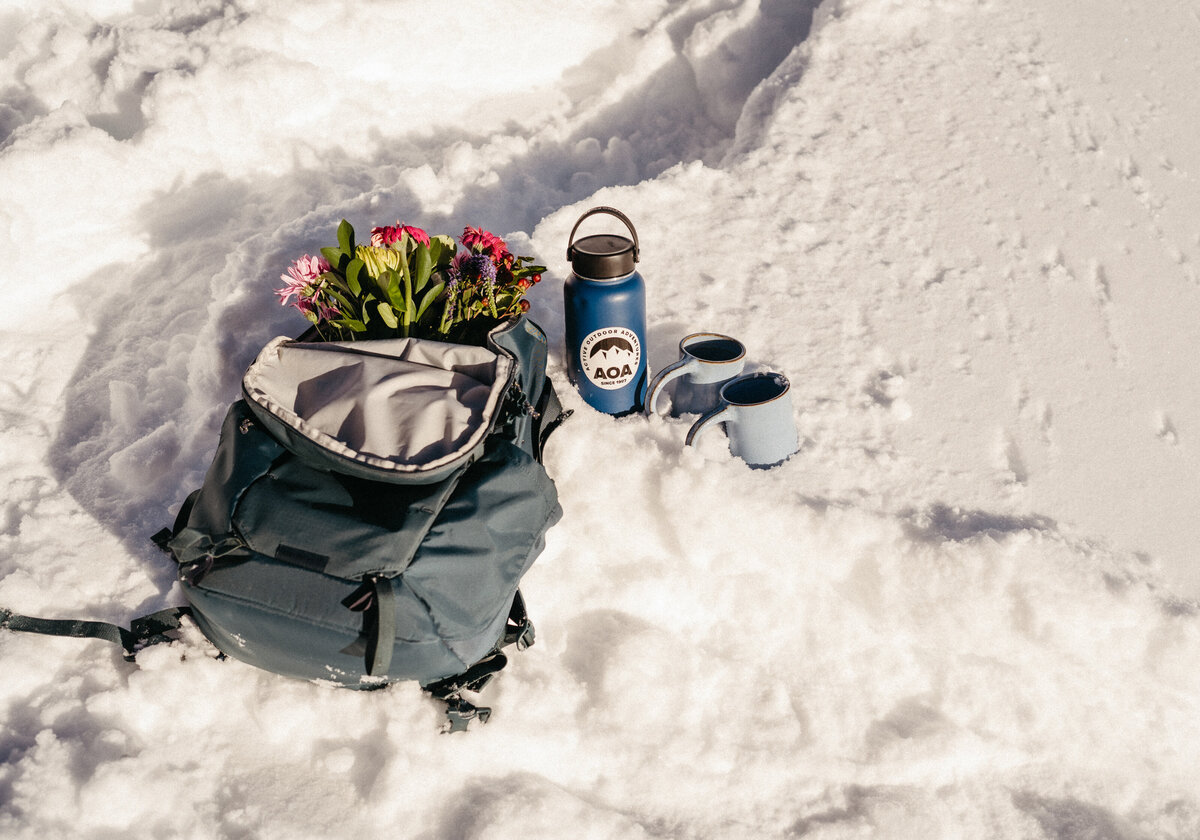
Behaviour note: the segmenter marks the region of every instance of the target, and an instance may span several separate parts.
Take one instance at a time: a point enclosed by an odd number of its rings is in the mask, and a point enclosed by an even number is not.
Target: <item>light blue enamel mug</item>
[[[710,332],[697,332],[684,337],[679,343],[680,358],[658,373],[650,384],[646,401],[646,412],[651,415],[656,412],[659,399],[668,383],[676,381],[672,401],[671,414],[675,416],[692,413],[704,414],[716,407],[720,400],[719,394],[721,386],[744,371],[746,349],[740,341],[729,336]]]
[[[736,377],[720,387],[720,404],[696,421],[687,434],[686,443],[691,446],[703,431],[724,422],[732,454],[756,468],[768,468],[783,462],[799,449],[798,435],[789,394],[790,383],[783,374],[772,372],[759,372]]]

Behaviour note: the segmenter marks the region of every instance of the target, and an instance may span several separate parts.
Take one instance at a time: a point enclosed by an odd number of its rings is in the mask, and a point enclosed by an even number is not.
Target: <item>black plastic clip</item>
[[[468,731],[470,722],[477,719],[481,725],[486,724],[490,718],[492,711],[491,707],[477,706],[459,696],[454,696],[446,699],[446,721],[440,731],[444,734],[463,731]]]

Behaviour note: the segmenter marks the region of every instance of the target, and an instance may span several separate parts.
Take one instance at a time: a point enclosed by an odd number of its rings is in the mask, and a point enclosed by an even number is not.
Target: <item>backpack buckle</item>
[[[491,707],[476,706],[459,695],[455,695],[444,699],[447,705],[446,712],[446,722],[442,725],[441,734],[448,734],[461,731],[468,731],[469,725],[472,720],[478,720],[481,725],[487,723],[490,718],[492,711]]]
[[[524,651],[533,645],[535,641],[535,632],[533,623],[527,619],[517,628],[516,636],[514,641],[518,651]]]
[[[523,615],[520,619],[514,622],[511,618],[500,643],[498,647],[505,647],[512,644],[516,645],[518,651],[524,651],[535,644],[535,631],[533,622]]]

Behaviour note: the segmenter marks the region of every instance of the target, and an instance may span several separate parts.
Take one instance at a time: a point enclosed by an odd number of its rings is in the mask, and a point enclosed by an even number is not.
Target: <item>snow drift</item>
[[[1200,829],[1193,760],[1200,751],[1197,471],[1194,327],[1200,308],[1196,188],[1196,12],[1179,0],[1132,12],[1121,3],[849,0],[530,4],[458,3],[451,19],[432,3],[61,2],[16,4],[0,15],[0,236],[6,256],[0,462],[0,604],[28,613],[117,620],[174,603],[172,570],[146,539],[200,480],[244,368],[265,343],[304,326],[270,292],[289,260],[327,243],[340,217],[362,226],[402,220],[442,231],[483,224],[552,266],[531,300],[555,347],[550,370],[575,417],[554,435],[546,460],[566,513],[523,585],[540,639],[492,688],[496,716],[468,737],[436,735],[437,710],[411,685],[365,695],[285,680],[217,658],[195,630],[126,664],[104,644],[3,635],[0,827],[6,837],[331,837],[396,833],[416,837],[1195,837]],[[789,374],[803,448],[781,468],[751,472],[713,435],[685,449],[683,420],[599,416],[571,393],[562,368],[560,292],[567,232],[593,204],[617,205],[637,224],[649,290],[649,363],[665,367],[684,333],[714,329],[742,339],[753,363]]]

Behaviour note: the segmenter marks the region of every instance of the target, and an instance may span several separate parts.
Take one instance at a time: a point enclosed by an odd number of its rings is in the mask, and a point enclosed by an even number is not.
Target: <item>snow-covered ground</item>
[[[342,0],[8,0],[0,9],[0,355],[0,605],[22,612],[117,621],[180,602],[169,563],[147,540],[202,477],[242,369],[267,340],[305,325],[270,292],[291,259],[329,243],[341,217],[361,228],[401,220],[446,233],[481,224],[552,267],[531,297],[555,344],[550,370],[574,416],[554,437],[546,459],[566,512],[524,584],[539,638],[487,692],[494,718],[466,736],[436,734],[438,711],[412,684],[366,694],[292,682],[216,656],[196,630],[127,664],[105,643],[0,634],[0,835],[9,838],[585,837],[758,838],[1198,838],[1200,745],[1200,371],[1195,338],[1200,312],[1200,11],[1191,0],[824,0],[346,2]],[[781,468],[754,472],[730,457],[719,434],[685,449],[686,420],[597,415],[569,389],[562,365],[561,287],[569,229],[595,204],[620,207],[638,227],[649,294],[649,362],[665,367],[684,333],[714,329],[743,339],[755,364],[788,374],[803,448]]]

